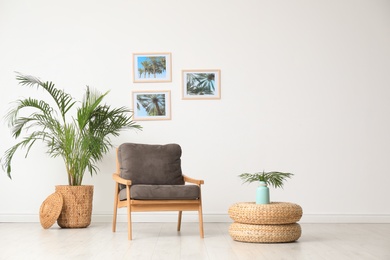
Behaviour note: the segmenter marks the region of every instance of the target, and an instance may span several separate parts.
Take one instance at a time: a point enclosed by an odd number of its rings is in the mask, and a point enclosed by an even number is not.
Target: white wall
[[[55,82],[55,84],[80,98],[86,85],[111,92],[106,101],[117,106],[131,106],[131,90],[172,90],[172,120],[140,122],[145,129],[141,132],[126,132],[115,140],[116,145],[128,141],[160,144],[174,142],[181,144],[183,149],[183,169],[187,175],[206,180],[203,191],[205,221],[226,220],[228,207],[235,202],[254,200],[255,184],[243,185],[237,175],[244,172],[268,171],[275,170],[292,172],[296,175],[286,183],[283,190],[271,189],[273,201],[288,201],[300,204],[304,210],[303,221],[368,222],[390,222],[389,186],[390,146],[390,2],[386,0],[276,1],[249,0],[225,1],[219,0],[103,1],[0,0],[0,57],[1,115],[5,114],[11,101],[35,92],[16,85],[14,70]],[[54,191],[54,185],[66,184],[66,173],[61,161],[50,159],[38,145],[26,160],[21,151],[14,160],[13,180],[8,179],[4,171],[0,176],[0,221],[38,221],[38,210],[43,200]],[[222,69],[222,100],[181,100],[181,69]],[[171,83],[132,83],[132,56],[133,52],[172,52],[173,78]],[[95,184],[93,215],[96,220],[108,221],[112,213],[114,156],[111,152],[100,165],[101,172],[92,178],[87,175],[84,184]],[[0,123],[0,154],[14,143],[6,124]]]

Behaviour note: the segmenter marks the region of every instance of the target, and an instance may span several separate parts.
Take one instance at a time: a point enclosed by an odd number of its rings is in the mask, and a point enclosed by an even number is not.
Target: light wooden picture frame
[[[171,53],[133,53],[133,83],[139,83],[170,82],[172,81],[171,56]]]
[[[199,70],[182,70],[182,99],[221,99],[221,71],[218,69],[201,69]]]
[[[133,118],[135,121],[150,120],[171,120],[171,97],[169,89],[162,91],[133,91],[132,94],[133,111],[134,115]]]

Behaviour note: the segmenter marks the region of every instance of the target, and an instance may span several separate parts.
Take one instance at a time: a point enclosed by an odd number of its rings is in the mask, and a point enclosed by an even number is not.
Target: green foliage
[[[243,183],[249,183],[257,181],[262,181],[266,183],[267,185],[271,185],[275,188],[283,188],[283,183],[287,178],[291,178],[294,174],[290,173],[276,172],[277,171],[268,172],[264,172],[260,173],[252,173],[254,174],[248,173],[244,173],[239,175],[239,176],[243,181]]]
[[[215,90],[215,74],[213,73],[188,73],[187,76],[187,83],[186,85],[188,94],[193,95],[206,95],[213,94]]]
[[[161,74],[166,71],[166,61],[165,57],[161,56],[162,57],[149,57],[140,64],[143,65],[139,68],[138,69],[140,79],[144,73],[144,78],[148,77],[152,74],[155,79],[157,74]]]
[[[145,95],[141,95],[137,97],[138,104],[141,104],[150,116],[158,116],[165,115],[165,95],[161,94],[150,94]]]
[[[21,138],[23,139],[6,151],[1,161],[3,167],[6,171],[9,178],[11,178],[11,165],[14,154],[18,149],[27,148],[26,157],[35,141],[41,141],[46,145],[48,154],[53,157],[62,157],[67,171],[69,185],[81,185],[86,169],[91,173],[97,173],[97,164],[109,150],[112,146],[110,136],[118,136],[121,130],[132,128],[137,129],[143,129],[132,120],[132,111],[124,107],[114,108],[102,103],[108,92],[103,94],[87,87],[80,107],[76,109],[76,117],[67,118],[68,113],[77,102],[70,95],[59,89],[51,82],[42,82],[37,78],[18,73],[16,78],[22,86],[35,87],[40,88],[47,92],[56,105],[52,107],[47,101],[30,98],[17,100],[5,117],[11,130],[12,136],[16,139]],[[29,116],[20,116],[21,112],[29,113]]]

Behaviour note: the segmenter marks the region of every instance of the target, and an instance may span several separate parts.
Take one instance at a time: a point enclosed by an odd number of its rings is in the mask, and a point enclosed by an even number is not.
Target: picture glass
[[[183,99],[220,99],[220,70],[213,70],[193,71],[187,70],[189,71],[183,71]]]
[[[133,58],[134,68],[134,82],[166,82],[171,81],[171,58],[170,54],[160,53],[162,54],[134,54]]]
[[[169,91],[159,92],[148,92],[133,92],[133,100],[134,120],[159,120],[170,119],[170,95]]]

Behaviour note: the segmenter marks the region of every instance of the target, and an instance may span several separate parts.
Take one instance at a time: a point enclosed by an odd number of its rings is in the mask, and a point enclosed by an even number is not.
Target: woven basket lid
[[[55,192],[47,197],[40,207],[40,222],[43,228],[45,229],[49,228],[55,223],[59,216],[61,212],[63,204],[63,199],[61,194],[57,192]]]

